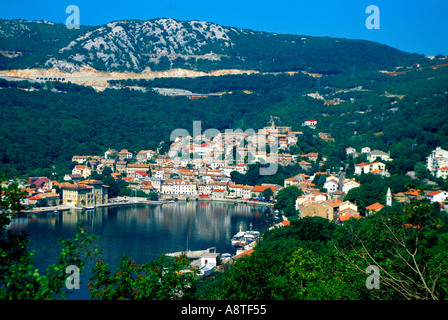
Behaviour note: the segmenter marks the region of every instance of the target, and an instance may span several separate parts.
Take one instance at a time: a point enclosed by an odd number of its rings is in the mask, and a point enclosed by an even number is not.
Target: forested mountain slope
[[[91,27],[83,26],[79,29],[67,29],[64,25],[40,21],[8,20],[0,20],[0,69],[43,68],[50,68],[54,67],[71,72],[79,70],[81,66],[89,66],[100,71],[121,71],[140,72],[148,68],[152,70],[168,70],[174,68],[207,71],[221,69],[237,69],[267,71],[280,71],[303,70],[328,74],[339,73],[355,67],[359,70],[370,69],[386,69],[401,65],[406,65],[425,60],[421,55],[407,53],[375,42],[336,38],[278,34],[221,26],[213,23],[200,21],[179,21],[172,19],[155,19],[146,21],[134,20],[114,21],[101,26]]]
[[[366,145],[386,151],[390,151],[398,170],[412,170],[417,162],[424,162],[427,155],[436,146],[448,147],[447,98],[448,68],[433,69],[427,68],[392,77],[384,74],[373,73],[360,75],[354,80],[350,74],[334,75],[320,78],[320,87],[316,87],[316,79],[301,73],[293,75],[236,75],[217,77],[204,77],[193,79],[157,79],[150,81],[124,81],[122,85],[146,87],[147,91],[124,89],[110,89],[100,92],[88,87],[61,83],[33,83],[0,81],[0,104],[2,108],[0,119],[0,151],[2,167],[23,173],[38,168],[50,168],[54,163],[57,167],[69,163],[73,155],[86,155],[101,154],[108,148],[126,148],[132,151],[156,148],[161,140],[170,145],[170,134],[174,129],[182,128],[192,132],[193,121],[202,121],[202,131],[212,127],[222,131],[227,128],[258,129],[268,125],[271,115],[279,118],[277,125],[292,126],[294,131],[303,131],[304,135],[293,152],[302,153],[319,151],[328,157],[329,166],[338,168],[340,161],[345,160],[345,148],[349,146],[359,148]],[[211,91],[216,88],[227,93],[222,96],[193,100],[182,97],[172,97],[160,95],[149,89],[153,87],[181,88],[197,92],[201,87]],[[301,127],[302,122],[311,118],[318,120],[317,130]],[[335,138],[335,142],[326,142],[316,136],[320,132],[328,132]],[[309,93],[319,93],[324,99],[314,99]],[[339,104],[332,105],[325,102],[338,100]]]

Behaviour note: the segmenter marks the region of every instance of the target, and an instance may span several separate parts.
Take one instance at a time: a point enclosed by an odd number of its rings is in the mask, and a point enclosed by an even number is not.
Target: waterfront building
[[[79,182],[78,184],[62,183],[62,188],[63,196],[62,203],[67,205],[76,206],[91,206],[100,204],[104,204],[108,202],[108,190],[109,186],[103,185],[101,181],[91,179],[87,179]]]

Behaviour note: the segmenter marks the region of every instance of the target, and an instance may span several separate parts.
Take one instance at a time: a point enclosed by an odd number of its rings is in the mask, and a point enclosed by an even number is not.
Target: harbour
[[[249,230],[252,223],[253,230],[262,232],[272,225],[272,211],[270,207],[247,204],[212,201],[179,201],[159,205],[138,203],[121,205],[97,207],[93,210],[49,212],[45,214],[34,214],[13,220],[8,229],[15,231],[26,231],[30,236],[29,250],[37,250],[34,257],[36,268],[42,270],[55,261],[60,250],[57,239],[73,237],[77,223],[90,234],[94,234],[98,236],[93,245],[102,250],[101,254],[93,260],[88,260],[81,274],[81,288],[69,295],[68,299],[89,299],[87,287],[91,269],[97,260],[103,260],[113,268],[117,266],[122,255],[126,255],[141,263],[158,259],[159,255],[180,252],[190,252],[192,263],[195,259],[198,266],[206,260],[208,264],[211,258],[204,258],[201,263],[201,255],[211,253],[220,253],[222,261],[237,254],[230,240],[240,229]],[[211,252],[203,252],[210,248],[216,248]]]
[[[185,197],[180,199],[167,197],[163,200],[150,200],[140,197],[120,197],[109,200],[109,202],[102,204],[98,204],[90,206],[75,206],[63,204],[56,206],[38,207],[22,212],[25,214],[33,214],[54,212],[73,211],[79,211],[94,210],[95,208],[128,206],[143,205],[161,205],[173,203],[189,202],[193,201],[200,202],[215,202],[216,200],[197,198],[198,197],[192,198]],[[228,203],[258,206],[273,207],[274,203],[247,200],[243,199],[222,199],[217,201]]]

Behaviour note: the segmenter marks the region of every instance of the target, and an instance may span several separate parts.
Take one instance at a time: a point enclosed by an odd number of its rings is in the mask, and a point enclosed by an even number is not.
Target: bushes
[[[446,231],[446,218],[441,220],[431,207],[420,201],[414,201],[402,212],[380,212],[360,220],[354,219],[341,226],[319,217],[299,219],[287,226],[267,231],[251,255],[238,259],[222,277],[221,281],[210,291],[212,299],[268,300],[272,299],[295,300],[378,299],[382,300],[421,299],[446,299],[448,276],[448,256],[444,247],[448,238]],[[377,266],[379,270],[379,289],[372,290],[366,287],[366,278],[372,274],[366,270],[369,265]],[[411,228],[417,220],[421,228]]]

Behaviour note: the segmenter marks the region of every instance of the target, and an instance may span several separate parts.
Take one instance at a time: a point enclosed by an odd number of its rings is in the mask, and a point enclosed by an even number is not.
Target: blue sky
[[[104,1],[82,0],[0,0],[0,18],[5,19],[47,20],[64,24],[69,14],[64,12],[68,5],[78,5],[80,12],[80,22],[84,25],[99,25],[116,20],[129,19],[146,20],[156,18],[172,18],[180,20],[200,20],[214,22],[222,25],[269,32],[371,40],[391,46],[407,52],[429,55],[443,54],[448,56],[448,0],[442,0],[327,0],[238,0],[114,0]],[[380,11],[380,29],[367,29],[365,23],[369,15],[365,9],[370,5],[376,5]]]

